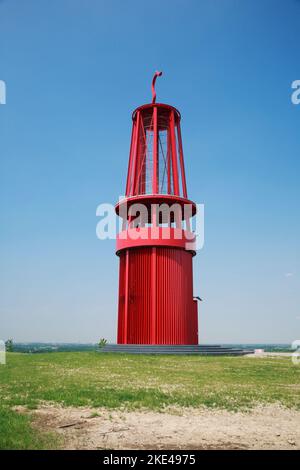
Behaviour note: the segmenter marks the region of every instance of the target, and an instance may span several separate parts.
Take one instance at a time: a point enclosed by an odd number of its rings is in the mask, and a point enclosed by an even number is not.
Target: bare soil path
[[[64,448],[69,449],[200,449],[300,449],[300,411],[289,409],[274,405],[264,406],[259,406],[248,412],[231,412],[223,410],[196,409],[190,408],[176,408],[170,409],[165,412],[141,411],[110,411],[106,409],[78,408],[53,406],[46,405],[34,411],[35,421],[35,426],[41,430],[58,432],[63,436]]]

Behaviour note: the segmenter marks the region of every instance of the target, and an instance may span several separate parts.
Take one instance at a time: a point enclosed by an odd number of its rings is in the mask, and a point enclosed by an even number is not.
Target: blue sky
[[[300,107],[291,103],[291,83],[300,78],[299,52],[300,36],[300,1],[296,0],[167,0],[163,1],[29,0],[1,0],[0,5],[0,77],[7,85],[7,104],[0,106],[0,207],[1,211],[0,338],[12,337],[17,341],[96,341],[100,336],[115,340],[118,279],[118,260],[114,253],[114,241],[99,241],[96,237],[96,206],[102,202],[115,202],[124,191],[131,129],[131,113],[134,108],[151,100],[150,84],[154,70],[164,70],[157,83],[157,100],[177,106],[181,113],[189,198],[205,205],[205,245],[194,260],[194,293],[204,298],[200,312],[200,341],[208,342],[290,342],[300,337],[299,175],[300,125]]]

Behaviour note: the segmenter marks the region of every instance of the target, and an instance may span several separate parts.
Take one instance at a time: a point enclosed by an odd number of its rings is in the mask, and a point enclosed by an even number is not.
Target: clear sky
[[[0,106],[0,153],[1,157],[0,204],[1,213],[0,338],[12,337],[16,341],[96,341],[100,336],[115,341],[118,279],[118,260],[114,252],[115,241],[101,241],[96,238],[96,206],[103,202],[114,203],[124,191],[131,129],[131,113],[134,108],[151,100],[150,84],[154,70],[164,70],[157,83],[157,100],[177,106],[181,113],[189,198],[205,205],[205,245],[194,260],[194,293],[205,299],[200,306],[200,338],[202,342],[289,342],[300,338],[300,227],[299,214],[300,192],[300,107],[291,103],[291,83],[300,78],[300,0],[167,0],[163,1],[37,0],[0,0],[0,77],[7,85],[7,104]]]

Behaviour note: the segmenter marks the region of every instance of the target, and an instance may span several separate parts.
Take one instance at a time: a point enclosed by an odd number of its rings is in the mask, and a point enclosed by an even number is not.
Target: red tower
[[[156,103],[155,80],[162,72],[156,72],[152,82],[152,103],[138,107],[132,114],[133,123],[125,197],[116,206],[116,212],[122,219],[122,229],[117,238],[117,254],[120,259],[118,321],[118,344],[170,344],[184,345],[198,344],[198,324],[197,301],[193,299],[193,284],[192,261],[195,251],[195,237],[191,229],[191,218],[196,212],[196,205],[188,199],[187,193],[180,123],[181,116],[177,109],[167,104]]]

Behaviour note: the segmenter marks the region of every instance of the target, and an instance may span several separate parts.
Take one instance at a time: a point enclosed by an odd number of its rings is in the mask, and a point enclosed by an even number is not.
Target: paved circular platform
[[[190,355],[229,356],[239,356],[253,353],[253,350],[249,349],[243,349],[218,345],[152,345],[130,344],[108,344],[99,349],[101,353],[115,353],[138,354],[155,354]]]

